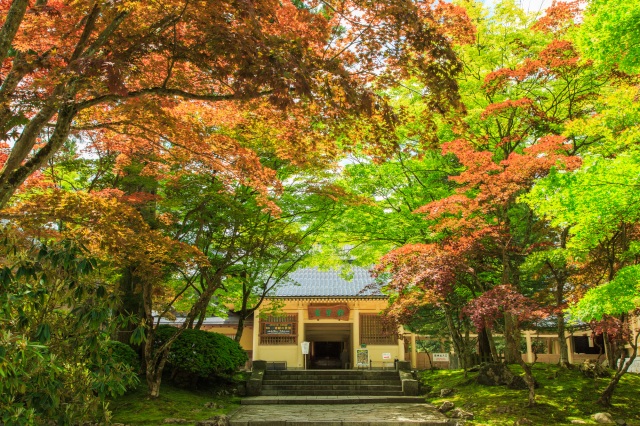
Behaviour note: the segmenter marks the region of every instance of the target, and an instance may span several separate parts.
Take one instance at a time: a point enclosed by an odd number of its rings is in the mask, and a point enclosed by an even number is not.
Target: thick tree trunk
[[[470,361],[469,356],[468,345],[465,344],[464,340],[455,326],[452,312],[446,305],[443,309],[448,328],[453,341],[454,347],[458,355],[461,366],[465,371],[470,367]]]
[[[504,313],[505,325],[504,329],[505,347],[505,364],[520,364],[522,360],[522,355],[520,349],[520,332],[517,318],[513,315],[509,313]]]
[[[29,4],[29,0],[13,0],[8,12],[4,23],[0,29],[0,62],[4,62],[8,55],[11,46],[15,36],[23,19]]]
[[[64,105],[57,111],[58,117],[55,128],[47,143],[25,162],[21,163],[32,149],[40,132],[44,126],[55,113],[55,109],[47,106],[42,110],[26,125],[11,152],[0,173],[0,208],[5,207],[15,192],[31,174],[43,167],[46,163],[63,145],[69,135],[71,123],[77,112],[74,105]]]
[[[496,361],[492,359],[492,354],[489,340],[487,330],[488,329],[484,328],[478,331],[478,354],[482,359],[487,361],[489,360]]]
[[[569,361],[567,339],[565,335],[566,330],[565,329],[564,319],[564,315],[561,311],[557,315],[557,328],[559,347],[559,365],[563,367],[569,367],[571,366]]]

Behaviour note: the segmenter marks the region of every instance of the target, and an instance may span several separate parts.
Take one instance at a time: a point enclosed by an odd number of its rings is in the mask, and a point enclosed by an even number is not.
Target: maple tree
[[[0,129],[4,139],[10,141],[0,175],[0,206],[4,206],[18,187],[61,149],[69,136],[95,141],[98,145],[124,145],[122,163],[127,164],[127,154],[140,150],[149,153],[148,173],[154,170],[152,158],[167,155],[196,155],[208,167],[219,171],[222,175],[255,172],[249,181],[258,186],[266,177],[255,156],[224,135],[210,135],[206,128],[228,125],[236,119],[239,102],[266,99],[275,109],[289,110],[298,128],[321,118],[325,124],[358,112],[392,123],[384,101],[373,93],[374,86],[392,84],[396,75],[414,74],[422,78],[442,103],[457,104],[455,81],[450,77],[461,68],[451,48],[452,40],[466,40],[473,31],[461,8],[448,4],[392,0],[371,4],[365,1],[281,2],[267,0],[250,2],[218,1],[107,2],[71,1],[57,2],[16,0],[2,3],[0,38],[1,77],[0,102],[3,106]]]
[[[554,224],[569,225],[567,252],[573,259],[575,271],[572,280],[575,287],[570,310],[575,318],[592,323],[596,332],[604,335],[608,365],[616,370],[610,383],[600,396],[599,403],[610,405],[612,396],[620,377],[627,371],[629,359],[635,358],[637,342],[633,340],[632,316],[637,307],[637,295],[634,282],[637,262],[638,226],[639,219],[636,208],[630,207],[638,204],[637,188],[638,159],[635,146],[626,151],[619,150],[616,156],[593,154],[585,159],[587,166],[570,175],[553,174],[538,183],[527,199],[530,204]],[[610,152],[605,129],[601,150],[605,153]],[[612,112],[604,110],[601,116],[593,118],[598,122]],[[631,347],[632,352],[625,362],[626,345]],[[614,137],[612,140],[617,146],[621,141]]]
[[[132,225],[104,238],[131,248],[118,254],[113,245],[99,246],[103,235],[96,231],[92,246],[123,268],[120,286],[125,295],[124,312],[138,314],[147,330],[145,349],[148,383],[152,397],[158,395],[161,374],[171,338],[159,350],[152,348],[154,296],[159,292],[171,306],[171,296],[160,287],[169,270],[198,268],[207,285],[190,309],[188,323],[203,312],[213,293],[221,287],[225,268],[218,268],[197,250],[171,240],[157,231],[164,217],[156,215],[159,182],[195,172],[213,173],[225,191],[242,184],[257,191],[259,203],[276,212],[277,208],[267,195],[280,191],[276,173],[265,167],[250,140],[265,133],[278,157],[297,163],[325,162],[336,152],[328,136],[354,121],[372,123],[371,136],[379,135],[397,121],[376,90],[391,85],[400,76],[414,75],[431,88],[441,108],[459,107],[452,75],[461,69],[450,43],[467,39],[473,30],[461,8],[448,4],[389,1],[372,4],[364,1],[280,2],[269,0],[250,2],[221,1],[105,2],[69,1],[57,2],[16,0],[2,3],[0,38],[2,73],[0,127],[5,140],[0,173],[0,206],[4,206],[29,176],[31,183],[43,187],[57,185],[75,190],[74,183],[84,181],[87,191],[63,197],[58,191],[28,200],[19,207],[33,216],[18,218],[32,224],[52,219],[94,227],[123,207]],[[80,171],[54,167],[57,159],[74,162],[72,149],[99,156],[98,169]],[[92,216],[96,223],[83,221],[81,210],[98,205]],[[38,173],[45,166],[52,166],[47,180]],[[52,204],[39,213],[35,207],[39,203]],[[18,220],[17,210],[9,210],[11,220]],[[133,243],[135,232],[146,234]],[[78,211],[67,211],[74,204]]]
[[[166,185],[163,189],[163,199],[159,204],[160,215],[172,216],[173,220],[164,227],[179,240],[192,244],[208,257],[210,266],[220,273],[222,280],[220,288],[215,294],[219,306],[228,305],[239,318],[236,340],[241,340],[245,322],[262,303],[269,292],[286,279],[287,275],[298,267],[312,251],[316,236],[326,222],[333,214],[340,191],[322,182],[322,172],[293,166],[289,162],[265,157],[264,161],[278,172],[278,178],[283,181],[281,193],[272,201],[278,210],[278,214],[260,204],[260,195],[256,190],[246,186],[237,186],[231,194],[223,190],[222,183],[213,176],[198,174]],[[192,287],[200,294],[204,289],[200,271],[194,271]],[[208,310],[203,308],[192,326],[199,328]]]
[[[480,6],[470,6],[470,16],[484,18],[478,26],[478,44],[459,48],[466,69],[459,77],[462,99],[468,106],[469,115],[461,119],[454,116],[451,127],[458,139],[442,144],[444,154],[455,155],[464,171],[449,178],[458,185],[454,194],[429,203],[415,211],[425,214],[437,236],[433,243],[408,245],[395,250],[382,258],[377,270],[391,272],[390,288],[396,296],[391,312],[406,314],[403,310],[410,309],[415,313],[421,302],[437,306],[446,305],[448,296],[463,288],[475,297],[494,288],[507,288],[535,297],[550,307],[557,318],[559,339],[564,357],[564,364],[568,364],[563,310],[566,306],[566,293],[573,284],[570,279],[575,270],[569,257],[563,254],[569,233],[566,223],[553,222],[557,227],[549,227],[538,212],[523,203],[521,198],[546,175],[563,176],[580,167],[582,160],[576,155],[596,145],[602,136],[579,128],[574,124],[590,117],[602,91],[619,82],[614,75],[597,70],[590,61],[582,61],[572,43],[565,38],[579,9],[567,4],[556,4],[536,23],[510,2],[501,2],[496,7],[496,13],[489,18]],[[505,360],[523,365],[530,388],[530,404],[534,403],[533,379],[520,354],[519,323],[524,319],[508,307],[509,298],[504,295],[501,326],[507,344]],[[508,47],[493,39],[492,30],[504,39]],[[476,320],[480,335],[489,323]],[[495,319],[491,312],[479,309],[473,312]],[[502,18],[518,25],[495,25]],[[472,301],[470,306],[481,306]]]
[[[618,67],[624,72],[637,73],[640,69],[638,43],[640,39],[640,33],[636,24],[640,16],[640,3],[636,0],[621,2],[614,2],[599,0],[592,0],[587,3],[583,17],[583,21],[577,32],[576,37],[578,44],[585,55],[598,61],[602,67]]]

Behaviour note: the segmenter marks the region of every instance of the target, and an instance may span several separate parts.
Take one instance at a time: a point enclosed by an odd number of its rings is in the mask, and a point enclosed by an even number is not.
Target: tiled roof
[[[353,266],[345,279],[339,270],[320,270],[316,268],[307,268],[296,270],[289,275],[290,281],[281,284],[269,295],[273,297],[385,297],[380,291],[379,285],[375,285],[375,279],[370,275],[369,270],[364,268]]]
[[[217,317],[206,317],[203,322],[203,325],[235,326],[237,326],[239,322],[239,316],[230,311],[227,318]],[[182,315],[174,319],[160,318],[160,324],[181,325],[185,319]],[[247,323],[251,323],[254,318],[250,318],[244,322]]]

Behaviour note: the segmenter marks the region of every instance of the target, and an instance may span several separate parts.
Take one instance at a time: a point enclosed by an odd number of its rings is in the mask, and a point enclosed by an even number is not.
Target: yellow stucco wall
[[[203,325],[202,328],[203,330],[215,332],[225,335],[229,337],[234,338],[236,333],[236,327],[230,326],[207,325]],[[240,343],[241,347],[247,351],[252,351],[253,345],[253,326],[245,326],[241,339]]]
[[[287,362],[287,368],[304,368],[304,357],[302,353],[300,343],[304,340],[308,340],[307,329],[329,326],[340,327],[340,331],[328,331],[327,335],[333,333],[339,333],[341,337],[348,333],[348,344],[350,351],[350,366],[355,369],[356,350],[361,348],[359,337],[359,314],[379,314],[387,305],[387,299],[352,299],[330,298],[314,298],[312,299],[277,299],[279,313],[298,315],[298,345],[260,345],[260,329],[257,320],[252,331],[253,337],[253,360],[263,360],[269,362]],[[402,360],[404,356],[404,342],[400,338],[397,344],[391,345],[366,345],[369,352],[369,359],[373,361],[373,367],[391,367],[395,358]],[[309,318],[308,305],[313,304],[332,304],[345,303],[349,306],[350,311],[349,320],[321,319]],[[383,360],[383,353],[390,354],[390,360]],[[269,310],[269,300],[263,307],[263,310]],[[259,318],[259,312],[256,312],[255,318]],[[314,331],[316,336],[320,335],[318,331]],[[349,331],[344,331],[347,326]]]

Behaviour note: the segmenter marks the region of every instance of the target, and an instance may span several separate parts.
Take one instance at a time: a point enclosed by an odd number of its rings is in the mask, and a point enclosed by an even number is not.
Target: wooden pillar
[[[411,338],[410,336],[411,342],[411,365],[413,369],[417,369],[417,352],[416,341],[416,337],[415,333],[411,333]]]
[[[257,308],[254,313],[253,339],[252,350],[252,360],[259,360],[259,356],[260,330],[261,329],[260,322],[259,311]]]
[[[297,342],[297,346],[298,358],[297,367],[304,370],[305,364],[305,360],[304,362],[305,355],[302,354],[302,348],[301,343],[305,341],[304,326],[304,310],[301,302],[298,305],[298,316],[297,333],[298,337]]]
[[[398,332],[398,360],[403,361],[404,361],[405,354],[404,335],[404,330],[402,326],[400,326]]]
[[[351,311],[353,328],[352,326],[352,341],[351,358],[350,360],[351,364],[351,368],[354,369],[358,366],[356,364],[357,360],[356,355],[356,351],[360,346],[360,316],[359,309],[357,303]]]
[[[532,345],[531,331],[527,330],[525,333],[526,344],[527,352],[527,362],[529,363],[533,363],[534,361],[534,356],[533,352]]]
[[[568,353],[568,362],[573,365],[574,359],[574,350],[573,339],[571,334],[567,332],[565,332],[565,337],[567,345]]]

